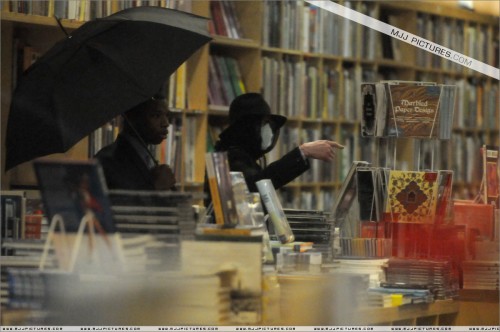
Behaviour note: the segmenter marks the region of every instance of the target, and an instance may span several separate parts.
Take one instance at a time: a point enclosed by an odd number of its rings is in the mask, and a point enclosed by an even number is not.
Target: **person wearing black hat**
[[[148,144],[157,145],[167,138],[170,113],[163,95],[158,95],[136,106],[123,114],[123,127],[113,143],[101,149],[95,156],[102,165],[108,188],[113,189],[140,190],[175,190],[176,181],[172,170],[167,164],[159,165],[152,154],[148,149]]]
[[[342,145],[332,141],[322,140],[304,143],[288,152],[278,160],[266,166],[265,155],[273,149],[279,137],[280,129],[288,119],[284,116],[272,114],[269,106],[260,93],[246,93],[235,98],[230,105],[229,114],[229,126],[219,135],[219,139],[215,145],[215,151],[227,151],[229,165],[231,171],[242,172],[250,191],[257,192],[256,182],[262,179],[270,179],[276,189],[285,185],[309,169],[309,158],[330,161],[334,159],[336,149],[343,149]],[[207,184],[205,182],[205,192],[210,195]],[[211,200],[209,196],[205,201],[206,207]]]

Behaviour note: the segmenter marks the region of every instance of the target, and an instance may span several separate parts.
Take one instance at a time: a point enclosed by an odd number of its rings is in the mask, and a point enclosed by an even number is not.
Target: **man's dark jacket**
[[[154,190],[154,184],[152,176],[145,163],[125,136],[119,134],[115,142],[101,149],[95,156],[100,162],[103,168],[108,188],[113,189],[140,190]]]

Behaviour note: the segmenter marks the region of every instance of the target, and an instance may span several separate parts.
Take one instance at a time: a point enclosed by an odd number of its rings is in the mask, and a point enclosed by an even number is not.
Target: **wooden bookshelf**
[[[461,91],[468,92],[473,89],[498,101],[498,81],[432,55],[423,53],[413,46],[383,37],[379,33],[330,13],[313,12],[309,4],[302,2],[276,2],[264,1],[233,1],[234,12],[244,38],[236,39],[214,35],[214,40],[187,60],[185,85],[187,105],[179,112],[183,124],[191,120],[196,122],[194,133],[182,128],[182,142],[187,142],[189,134],[194,145],[182,148],[180,182],[181,189],[201,191],[204,174],[204,153],[207,143],[207,132],[212,125],[224,127],[227,123],[227,105],[209,105],[208,92],[210,84],[209,64],[211,53],[236,58],[246,90],[265,93],[274,113],[288,115],[287,129],[296,130],[296,142],[284,142],[283,132],[275,150],[267,156],[270,163],[292,146],[312,137],[329,138],[349,145],[331,166],[333,176],[325,180],[321,174],[326,165],[320,165],[310,179],[308,174],[290,184],[283,192],[284,207],[321,208],[328,210],[352,160],[367,160],[375,163],[375,144],[372,140],[360,138],[358,85],[364,81],[378,81],[382,79],[421,80],[460,85]],[[476,13],[447,4],[443,5],[427,1],[384,2],[380,1],[341,1],[340,3],[418,35],[433,41],[431,20],[438,31],[450,31],[450,39],[443,33],[435,41],[469,56],[498,67],[498,16]],[[439,149],[441,167],[455,170],[455,195],[463,199],[474,195],[480,180],[471,169],[464,169],[460,158],[470,157],[483,143],[500,145],[498,107],[492,111],[493,121],[484,121],[478,126],[464,123],[459,112],[470,112],[463,102],[478,107],[472,96],[462,96],[460,109],[455,112],[455,122],[452,141],[441,142]],[[14,38],[22,38],[44,51],[64,36],[52,17],[10,12],[7,0],[1,11],[2,30],[2,133],[5,131],[12,90],[12,47]],[[301,90],[292,89],[291,96],[275,88],[279,86],[279,73],[275,66],[297,66],[297,72],[317,83],[307,104],[302,97],[305,87],[297,82]],[[4,175],[1,182],[2,189],[36,185],[31,163],[25,163]],[[398,142],[398,167],[413,167],[412,141]],[[210,17],[210,1],[186,1],[192,13]],[[84,140],[64,156],[71,158],[88,158],[87,149],[88,141]],[[305,12],[309,19],[321,17],[323,30],[314,30],[310,33],[304,30]],[[79,27],[83,22],[63,18],[62,23],[69,30]],[[391,58],[384,57],[382,46],[386,42],[398,54]],[[270,23],[267,15],[273,10],[279,10],[278,21]],[[110,9],[117,11],[123,3],[118,0],[110,0]],[[193,164],[189,172],[185,166],[189,155]],[[159,1],[163,5],[168,5],[171,1]],[[335,27],[336,31],[324,30],[328,27]],[[312,207],[306,201],[316,201]],[[420,30],[422,25],[431,30]]]

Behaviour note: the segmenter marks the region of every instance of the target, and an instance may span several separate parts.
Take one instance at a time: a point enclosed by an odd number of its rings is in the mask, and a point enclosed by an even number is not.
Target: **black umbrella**
[[[202,17],[180,11],[158,7],[136,7],[121,11],[108,17],[87,22],[75,31],[66,39],[57,43],[23,74],[14,93],[8,120],[6,140],[6,170],[26,161],[45,155],[66,151],[80,140],[118,115],[148,99],[160,90],[170,75],[198,49],[210,40],[207,30],[207,20]]]

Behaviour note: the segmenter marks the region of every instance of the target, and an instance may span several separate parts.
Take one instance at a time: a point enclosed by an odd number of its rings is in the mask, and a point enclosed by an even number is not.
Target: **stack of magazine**
[[[488,261],[471,260],[462,262],[463,276],[463,289],[475,289],[496,290],[500,289],[499,276],[500,263],[497,261]]]
[[[452,299],[457,297],[459,287],[457,273],[453,269],[452,263],[446,260],[430,259],[416,259],[390,258],[387,264],[386,271],[386,283],[381,286],[392,289],[396,287],[410,289],[420,289],[425,288],[431,290],[436,300]]]
[[[196,225],[194,212],[192,206],[194,197],[194,193],[178,192],[144,191],[110,190],[109,197],[111,202],[115,227],[122,235],[124,241],[131,237],[135,237],[139,234],[150,236],[151,241],[145,244],[147,260],[150,268],[171,269],[178,269],[179,263],[180,241],[194,239]]]
[[[334,248],[335,240],[338,235],[335,231],[334,220],[330,213],[317,210],[283,209],[291,229],[295,237],[295,241],[302,242],[313,242],[313,250],[323,253],[322,254],[322,262],[331,262],[334,257]]]

